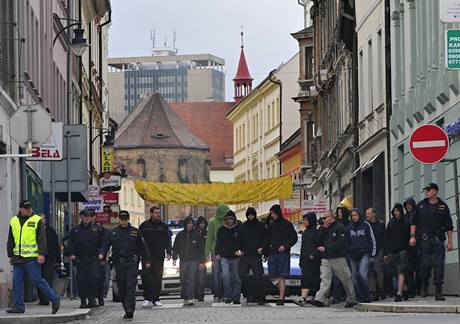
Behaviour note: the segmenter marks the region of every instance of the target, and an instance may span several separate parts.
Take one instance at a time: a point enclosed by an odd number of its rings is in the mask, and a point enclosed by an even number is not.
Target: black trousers
[[[159,301],[159,299],[162,287],[162,282],[164,262],[163,260],[159,261],[152,261],[150,269],[149,267],[147,270],[143,264],[141,277],[144,291],[143,292],[144,299],[154,302]]]
[[[41,267],[42,274],[42,278],[46,280],[46,281],[50,286],[51,287],[53,286],[54,268],[54,262],[45,262]],[[50,301],[49,300],[46,295],[44,295],[38,288],[37,290],[38,296],[41,303],[45,303]]]
[[[136,302],[136,290],[137,282],[138,266],[138,262],[131,261],[129,262],[115,262],[116,278],[119,292],[120,300],[126,313],[134,313]]]
[[[100,277],[99,262],[96,258],[92,259],[84,260],[79,259],[77,263],[77,279],[79,295],[80,299],[91,298],[96,298],[98,294],[99,280]]]
[[[206,281],[207,269],[205,264],[204,263],[200,263],[196,275],[194,297],[199,300],[204,299],[205,293]]]
[[[436,286],[442,286],[444,277],[445,251],[445,241],[435,237],[424,240],[420,239],[418,243],[420,247],[421,257],[420,275],[423,282],[429,279],[432,268],[433,270],[433,284]]]
[[[239,263],[239,274],[241,278],[242,282],[242,290],[246,292],[247,299],[252,299],[256,301],[265,300],[266,297],[264,288],[262,258],[259,256],[241,256]],[[252,271],[253,276],[250,276],[250,271]]]
[[[99,267],[100,276],[99,280],[98,289],[97,298],[102,299],[104,298],[104,289],[106,278],[105,279],[106,273],[106,265],[104,264],[100,264]]]

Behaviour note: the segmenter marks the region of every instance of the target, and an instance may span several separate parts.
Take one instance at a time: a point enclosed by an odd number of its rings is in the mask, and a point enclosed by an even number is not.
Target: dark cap
[[[119,213],[119,219],[125,219],[123,220],[129,219],[130,216],[128,211],[124,210],[121,210]]]
[[[93,215],[94,212],[92,210],[84,209],[86,210],[81,210],[79,214],[81,215],[79,216],[85,216],[89,217]]]
[[[32,208],[32,204],[31,202],[27,200],[23,200],[22,202],[21,200],[19,207],[22,208]]]
[[[434,190],[439,191],[439,188],[437,184],[435,183],[430,183],[425,187],[422,189],[424,190],[427,191],[425,190],[436,189]]]

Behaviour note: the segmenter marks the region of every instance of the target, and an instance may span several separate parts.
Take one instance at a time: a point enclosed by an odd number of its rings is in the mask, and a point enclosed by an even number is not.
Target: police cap
[[[422,189],[426,191],[427,190],[433,189],[437,191],[439,191],[439,188],[437,184],[435,183],[430,183],[425,187]]]

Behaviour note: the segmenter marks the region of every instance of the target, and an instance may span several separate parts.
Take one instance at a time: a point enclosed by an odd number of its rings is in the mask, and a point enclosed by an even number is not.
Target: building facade
[[[291,98],[296,95],[296,84],[298,73],[298,54],[295,54],[290,60],[273,71],[256,87],[238,102],[228,114],[227,116],[233,125],[234,145],[233,155],[234,159],[233,171],[236,182],[266,179],[281,176],[280,164],[276,154],[280,151],[282,140],[290,137],[299,127],[299,121],[297,107]],[[270,206],[280,201],[270,201],[254,204],[259,215],[268,214]],[[246,205],[238,205],[236,211],[238,219],[244,219]],[[245,76],[241,77],[237,74],[234,80],[249,79]],[[246,64],[246,60],[240,60],[240,64]],[[239,98],[239,93],[235,93],[235,98]],[[238,67],[238,71],[246,70]]]
[[[152,56],[117,58],[110,58],[108,62],[110,69],[109,77],[110,97],[110,114],[119,124],[144,97],[153,92],[159,92],[167,102],[190,102],[225,101],[225,75],[223,71],[225,64],[225,60],[209,54],[185,55],[177,55],[177,50],[165,48],[152,50]]]
[[[119,193],[119,204],[120,210],[127,210],[130,215],[130,221],[131,225],[138,228],[142,222],[149,218],[149,214],[146,213],[144,200],[138,195],[134,187],[134,180],[126,178],[122,180],[122,187]]]
[[[409,150],[408,140],[414,129],[423,124],[436,124],[446,129],[450,137],[450,146],[447,158],[458,158],[460,154],[459,133],[454,126],[460,116],[460,75],[458,71],[448,71],[445,66],[445,31],[449,28],[460,28],[459,24],[444,24],[440,22],[439,4],[434,1],[406,1],[394,0],[390,2],[391,18],[392,78],[392,113],[390,126],[392,157],[391,173],[392,177],[392,202],[401,202],[410,196],[418,201],[425,197],[422,189],[427,183],[434,182],[438,184],[440,197],[448,204],[453,220],[456,225],[454,182],[459,180],[453,178],[453,164],[441,162],[433,165],[425,165],[418,162],[413,158]],[[457,294],[459,285],[458,270],[458,247],[454,245],[455,251],[446,254],[446,277],[445,294]],[[456,238],[454,233],[454,243]]]
[[[382,219],[389,215],[390,209],[390,191],[391,177],[389,173],[391,160],[390,153],[389,125],[391,110],[391,63],[389,24],[390,20],[389,1],[379,0],[381,1],[356,1],[356,21],[358,64],[358,121],[358,141],[356,150],[358,154],[359,166],[354,172],[356,183],[354,205],[364,210],[373,206]]]

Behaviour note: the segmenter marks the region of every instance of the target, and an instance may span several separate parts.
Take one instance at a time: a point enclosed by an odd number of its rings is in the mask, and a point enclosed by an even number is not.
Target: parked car
[[[176,266],[173,265],[172,259],[170,260],[164,260],[164,266],[161,295],[170,294],[177,294],[181,292],[180,276],[179,269],[180,259],[177,260]],[[112,294],[114,303],[119,301],[118,286],[116,280],[116,276],[115,269],[113,269],[112,274]],[[136,295],[141,296],[143,293],[143,287],[141,277],[142,265],[143,264],[139,263],[138,279],[138,283],[136,291]],[[183,228],[179,227],[176,227],[176,223],[175,225],[169,224],[170,228],[171,242],[174,243],[175,237]],[[207,283],[206,288],[211,288],[211,283],[212,270],[211,268],[212,264],[210,261],[206,264],[207,268]]]

